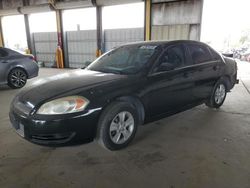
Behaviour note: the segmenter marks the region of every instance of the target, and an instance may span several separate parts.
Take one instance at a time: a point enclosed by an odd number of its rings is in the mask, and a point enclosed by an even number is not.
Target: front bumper
[[[51,119],[37,119],[31,116],[30,117],[20,113],[11,110],[9,114],[11,122],[13,127],[19,135],[23,137],[27,140],[34,143],[42,145],[56,146],[65,145],[72,145],[78,143],[88,142],[93,140],[95,136],[96,132],[97,123],[100,111],[98,110],[79,115],[73,115],[65,117],[61,116],[57,118]]]

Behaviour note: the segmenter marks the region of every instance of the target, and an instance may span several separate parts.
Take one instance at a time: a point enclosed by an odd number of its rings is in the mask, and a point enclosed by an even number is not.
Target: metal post
[[[4,47],[4,42],[2,28],[2,17],[0,17],[0,47]]]
[[[58,45],[56,51],[56,58],[57,68],[63,68],[65,67],[64,63],[63,48],[63,36],[62,19],[62,14],[61,10],[56,10],[56,17],[57,29]]]
[[[102,7],[98,6],[96,8],[96,16],[97,32],[97,44],[96,57],[99,57],[102,53],[102,40],[103,36],[102,27]]]
[[[24,15],[24,19],[26,34],[28,48],[26,52],[27,53],[29,54],[33,52],[32,49],[31,35],[30,31],[29,22],[29,15],[25,14]]]
[[[200,42],[201,38],[201,34],[202,30],[201,32],[202,24],[203,12],[204,4],[204,0],[201,0],[201,12],[200,10],[201,13],[200,18],[199,31],[199,35],[198,39]]]
[[[145,21],[144,26],[145,24],[144,29],[144,37],[146,41],[152,40],[151,39],[151,18],[152,0],[145,0]]]

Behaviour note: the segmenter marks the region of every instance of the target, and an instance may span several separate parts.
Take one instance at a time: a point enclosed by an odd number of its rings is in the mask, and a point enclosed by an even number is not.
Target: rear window
[[[189,45],[188,45],[190,53],[191,56],[194,64],[198,64],[203,63],[208,61],[212,61],[213,59],[207,47],[201,45],[195,44],[191,44]]]
[[[214,50],[211,48],[208,49],[210,50],[213,60],[221,60],[221,56],[218,54],[220,53],[218,53]]]

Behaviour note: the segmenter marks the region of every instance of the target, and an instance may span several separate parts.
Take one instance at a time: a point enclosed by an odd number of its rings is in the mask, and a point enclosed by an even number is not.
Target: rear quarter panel
[[[228,90],[232,89],[237,82],[237,65],[236,61],[232,58],[226,57],[224,57],[225,64],[225,68],[224,75],[225,76],[230,79],[229,80],[230,82],[228,88],[229,86]]]
[[[225,74],[230,75],[228,76],[233,75],[237,73],[237,68],[235,60],[233,58],[225,57],[224,58],[226,64],[225,69]]]

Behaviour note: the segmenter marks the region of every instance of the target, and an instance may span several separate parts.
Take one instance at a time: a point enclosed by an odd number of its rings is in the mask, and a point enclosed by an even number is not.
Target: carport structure
[[[202,8],[203,4],[203,0],[190,0],[186,1],[172,0],[120,0],[116,1],[110,0],[91,0],[51,1],[45,0],[35,1],[31,0],[15,1],[2,0],[0,14],[2,19],[11,15],[20,15],[24,21],[26,37],[27,45],[27,51],[32,53],[36,57],[38,61],[45,63],[45,66],[50,67],[53,65],[56,59],[56,51],[59,46],[62,50],[62,55],[63,59],[62,64],[63,67],[78,68],[83,67],[85,62],[91,62],[102,53],[114,47],[123,43],[147,40],[158,40],[189,39],[200,40]],[[142,23],[138,26],[126,26],[109,29],[103,27],[103,21],[111,21],[113,20],[103,20],[105,17],[105,8],[109,7],[116,9],[116,5],[121,5],[123,4],[131,4],[131,7],[137,4],[138,10],[134,10],[133,14],[137,15],[134,19]],[[75,18],[83,17],[83,26],[90,26],[83,29],[78,23],[77,28],[68,30],[65,26],[65,22],[70,11],[72,12],[81,11]],[[46,28],[46,20],[54,23],[53,29],[40,31],[31,29],[36,21],[34,14],[45,12],[50,14],[50,19],[44,16],[44,20],[40,20],[40,24]],[[5,33],[4,24],[1,24],[2,28],[0,41],[2,46],[11,47],[4,43],[6,40]],[[113,17],[120,17],[124,15],[118,13]],[[116,18],[112,21],[119,22]],[[91,24],[86,21],[91,20]],[[131,10],[128,6],[127,10]]]
[[[0,86],[0,188],[19,188],[36,187],[47,188],[82,187],[86,188],[139,187],[179,188],[183,187],[194,188],[248,188],[250,184],[250,153],[249,149],[250,143],[250,94],[250,65],[246,63],[239,63],[239,72],[240,82],[228,96],[225,103],[221,109],[217,110],[207,108],[203,105],[181,113],[143,126],[139,129],[134,142],[127,149],[112,152],[104,150],[94,142],[88,144],[71,147],[45,147],[32,144],[18,137],[12,128],[8,117],[10,102],[19,91]],[[0,27],[0,46],[7,46],[5,35],[4,18],[15,15],[21,16],[23,21],[26,45],[30,52],[36,56],[37,60],[43,62],[47,68],[54,64],[56,52],[58,45],[62,50],[64,68],[80,68],[87,61],[92,61],[98,56],[115,46],[127,42],[146,40],[200,39],[203,0],[147,0],[143,1],[137,0],[1,0],[0,7],[1,22]],[[104,18],[103,13],[106,6],[141,3],[144,9],[142,26],[131,28],[104,28]],[[94,12],[93,17],[88,18],[95,23],[85,28],[81,24],[73,31],[63,26],[69,11],[79,11],[81,16],[87,12]],[[48,13],[54,25],[51,31],[33,31],[32,26],[33,15]],[[61,69],[41,68],[39,78],[44,78],[62,73],[67,73],[70,69]]]

